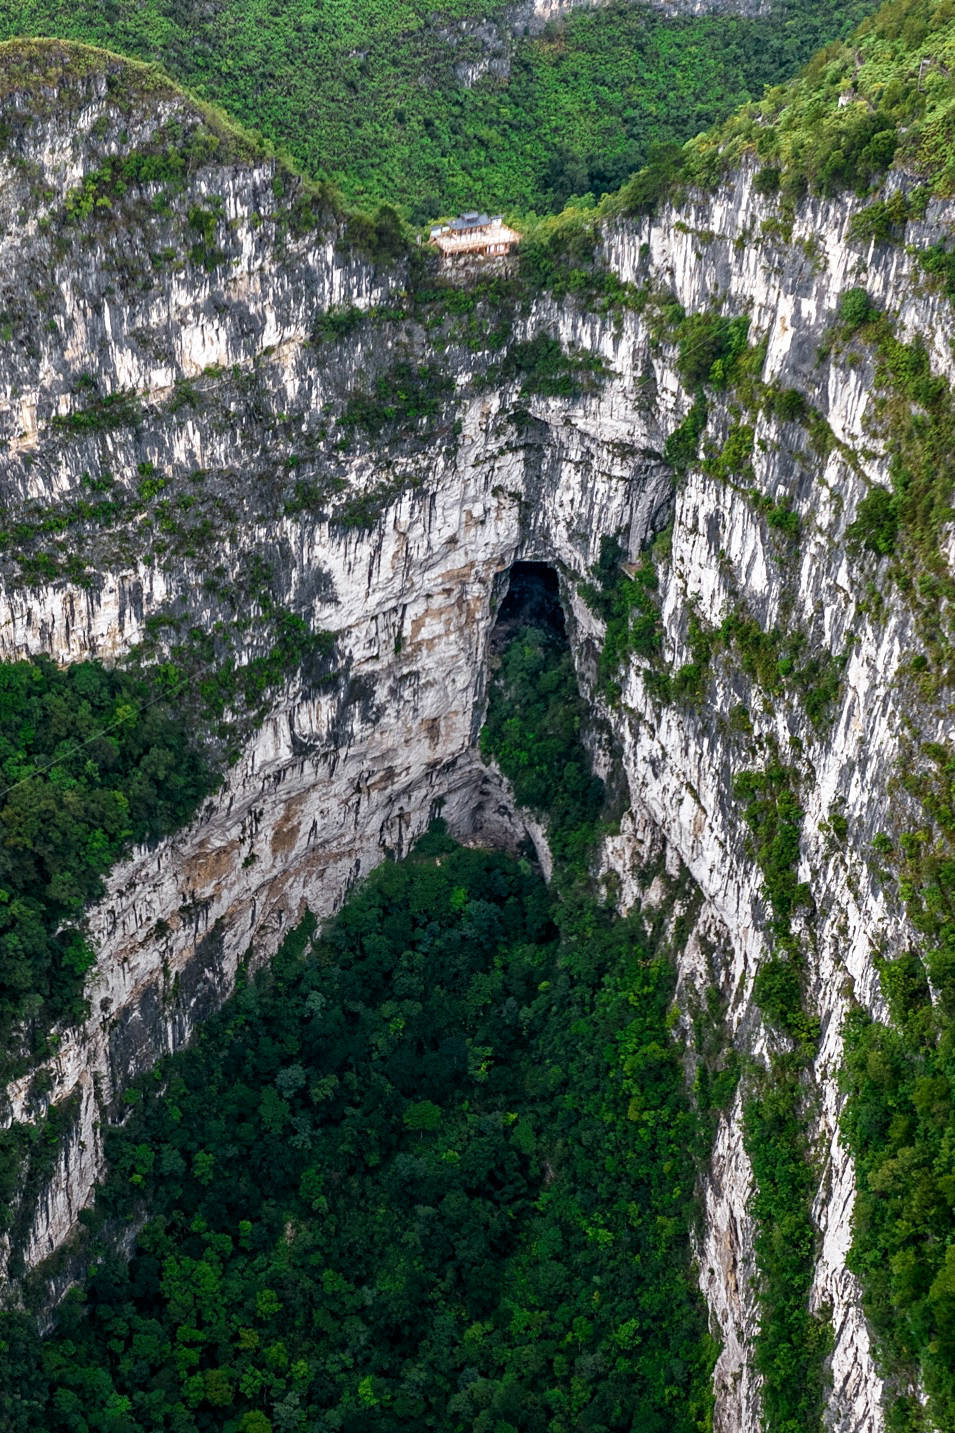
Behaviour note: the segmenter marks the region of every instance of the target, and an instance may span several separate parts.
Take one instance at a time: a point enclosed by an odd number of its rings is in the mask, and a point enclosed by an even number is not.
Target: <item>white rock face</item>
[[[329,686],[291,679],[224,784],[189,828],[122,863],[90,920],[100,959],[89,980],[90,1020],[60,1035],[49,1101],[82,1095],[79,1122],[34,1221],[24,1257],[32,1265],[67,1237],[103,1165],[99,1125],[129,1077],[175,1046],[229,993],[240,960],[265,960],[308,905],[322,918],[385,853],[401,853],[439,810],[462,837],[515,844],[526,831],[499,779],[476,758],[489,640],[504,575],[516,559],[547,561],[559,571],[582,683],[592,691],[600,626],[577,593],[607,535],[624,534],[632,556],[673,517],[669,556],[659,563],[665,657],[674,670],[688,660],[689,614],[712,626],[742,609],[766,628],[801,629],[814,653],[848,654],[837,702],[823,724],[813,728],[795,695],[764,701],[730,651],[715,656],[703,705],[657,701],[636,658],[613,708],[592,697],[621,760],[632,808],[603,854],[625,907],[660,898],[651,867],[689,875],[700,895],[693,931],[677,958],[680,1009],[716,983],[726,1004],[728,1038],[759,1060],[773,1047],[752,999],[753,976],[767,953],[765,894],[732,788],[733,773],[764,764],[771,739],[797,775],[804,814],[800,868],[816,910],[801,930],[823,1037],[814,1066],[822,1179],[813,1212],[821,1242],[812,1306],[831,1309],[835,1337],[828,1425],[839,1433],[880,1433],[882,1391],[855,1281],[846,1268],[853,1197],[852,1167],[838,1137],[841,1025],[851,997],[884,1016],[872,952],[912,938],[903,914],[866,865],[871,838],[888,824],[888,788],[910,699],[896,672],[914,637],[901,602],[876,619],[864,602],[878,565],[848,551],[844,534],[869,483],[889,481],[872,415],[872,372],[816,358],[842,291],[860,283],[952,377],[952,312],[940,297],[922,290],[905,249],[858,249],[846,240],[853,201],[805,204],[788,243],[760,229],[773,210],[746,182],[605,234],[605,259],[623,280],[674,296],[686,309],[749,315],[752,337],[767,337],[764,378],[803,391],[838,440],[822,458],[800,425],[759,416],[749,480],[718,478],[697,463],[678,485],[660,455],[690,405],[672,344],[655,333],[653,309],[602,317],[542,298],[520,319],[519,338],[545,333],[602,358],[609,376],[584,397],[542,397],[488,374],[499,352],[438,346],[410,321],[371,320],[333,347],[310,342],[315,319],[337,305],[369,310],[396,303],[403,276],[378,270],[328,234],[278,240],[269,166],[202,170],[194,186],[223,202],[220,265],[150,273],[145,238],[128,229],[123,269],[114,269],[94,231],[57,258],[42,230],[3,257],[30,293],[32,266],[53,265],[59,286],[53,323],[0,368],[0,426],[7,441],[0,479],[7,504],[67,501],[108,458],[116,481],[130,489],[144,460],[183,493],[196,469],[213,474],[224,516],[200,555],[124,550],[114,534],[77,528],[99,580],[24,583],[9,562],[0,587],[0,654],[117,658],[140,640],[149,617],[177,605],[202,626],[221,615],[202,579],[217,566],[238,581],[244,554],[271,551],[280,600],[338,638],[338,678]],[[723,1345],[716,1376],[719,1433],[752,1433],[759,1425],[749,1168],[738,1100],[721,1119],[703,1192],[700,1281]],[[309,447],[320,421],[335,424],[348,395],[405,356],[453,375],[452,418],[396,436]],[[98,159],[89,133],[107,101],[92,92],[69,140],[51,119],[31,125],[21,143],[57,194]],[[51,417],[76,410],[79,368],[91,366],[100,394],[135,388],[145,409],[138,426],[64,435]],[[333,500],[290,512],[271,498],[291,451],[307,474],[333,472],[343,487]],[[751,488],[799,513],[800,539],[794,548],[769,524]],[[719,447],[736,419],[715,392],[706,437]],[[30,1118],[30,1073],[9,1088],[10,1118]],[[941,217],[933,208],[906,236],[916,246],[936,238]],[[336,504],[363,495],[370,507],[361,522],[344,523]],[[178,407],[167,400],[190,377],[211,394]],[[828,824],[834,809],[846,819],[847,839],[835,842]],[[753,730],[733,722],[745,702]]]

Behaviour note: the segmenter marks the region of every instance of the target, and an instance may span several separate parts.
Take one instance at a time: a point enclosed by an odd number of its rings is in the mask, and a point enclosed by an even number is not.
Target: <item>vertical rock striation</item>
[[[178,1044],[227,995],[242,960],[265,960],[307,906],[323,917],[378,859],[402,852],[439,810],[462,837],[517,844],[527,829],[500,782],[476,757],[489,637],[505,574],[516,559],[551,563],[559,573],[579,672],[625,776],[631,808],[603,855],[625,905],[658,906],[667,881],[686,880],[696,891],[692,932],[679,951],[679,1004],[684,1013],[718,987],[732,1044],[759,1062],[780,1044],[753,1003],[753,977],[769,951],[767,898],[732,778],[777,754],[795,774],[803,816],[799,873],[812,897],[797,919],[822,1039],[812,1069],[819,1253],[811,1300],[832,1315],[830,1425],[837,1433],[879,1433],[882,1391],[854,1279],[846,1269],[854,1175],[838,1134],[841,1023],[852,1000],[884,1016],[873,954],[912,938],[904,914],[868,862],[872,838],[892,824],[888,796],[906,721],[936,740],[946,724],[916,703],[898,668],[916,639],[907,606],[870,600],[885,574],[846,537],[865,492],[889,481],[870,360],[825,348],[842,293],[859,285],[952,378],[952,307],[924,285],[906,247],[852,243],[848,227],[856,201],[806,201],[787,235],[744,171],[726,188],[604,233],[605,263],[643,299],[605,314],[542,295],[520,312],[507,343],[520,354],[543,335],[556,340],[580,379],[556,394],[503,364],[500,348],[422,323],[405,297],[409,273],[376,257],[321,200],[303,223],[273,163],[221,151],[191,164],[183,188],[96,181],[107,206],[70,220],[68,198],[117,157],[205,130],[187,103],[166,90],[137,97],[128,79],[66,67],[56,95],[12,99],[12,140],[2,160],[4,303],[19,342],[0,353],[1,486],[9,521],[63,516],[74,567],[55,555],[52,575],[36,561],[41,535],[8,546],[0,567],[0,655],[119,659],[151,634],[150,620],[180,613],[205,630],[239,612],[238,659],[255,655],[269,611],[246,569],[250,553],[268,562],[269,600],[336,634],[336,674],[322,682],[291,676],[223,783],[187,831],[128,855],[89,920],[100,958],[89,980],[90,1019],[63,1032],[48,1071],[50,1104],[80,1093],[78,1121],[22,1251],[31,1265],[66,1239],[102,1165],[100,1126],[129,1077]],[[842,671],[822,721],[789,679],[767,695],[728,642],[714,653],[696,694],[664,698],[645,658],[630,659],[612,704],[596,674],[603,629],[579,592],[608,537],[620,537],[632,558],[670,524],[669,551],[658,559],[663,666],[672,675],[692,661],[693,623],[712,633],[733,613],[802,642],[801,651]],[[738,1095],[720,1120],[704,1186],[700,1277],[722,1345],[716,1380],[719,1433],[747,1433],[759,1425],[750,1182]],[[710,392],[701,459],[676,478],[663,452],[695,401],[666,303],[748,319],[765,383],[804,395],[796,417],[742,409],[732,390]],[[77,504],[103,470],[129,507],[106,523]],[[197,539],[188,519],[142,507],[143,478],[162,478],[161,502],[212,518]],[[33,1070],[8,1089],[8,1118],[32,1118]],[[918,247],[941,235],[943,214],[932,204],[906,235]],[[716,462],[745,419],[752,429],[741,466]],[[416,381],[427,389],[417,411],[395,416]]]

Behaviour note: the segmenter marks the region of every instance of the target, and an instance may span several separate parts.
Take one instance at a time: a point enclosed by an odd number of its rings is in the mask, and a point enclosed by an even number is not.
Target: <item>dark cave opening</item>
[[[553,639],[563,644],[567,642],[567,630],[560,598],[559,581],[555,569],[546,563],[531,561],[520,561],[513,564],[508,575],[508,588],[498,611],[491,641],[493,651],[497,653],[506,645],[519,627],[531,627],[543,630]]]

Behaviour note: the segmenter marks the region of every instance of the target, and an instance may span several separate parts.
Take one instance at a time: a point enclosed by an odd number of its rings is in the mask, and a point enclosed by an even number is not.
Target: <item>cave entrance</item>
[[[558,577],[554,568],[542,562],[520,561],[514,563],[507,575],[508,587],[499,609],[491,636],[491,651],[496,654],[506,646],[517,630],[523,627],[534,627],[542,630],[561,644],[567,643],[567,630],[561,602]]]

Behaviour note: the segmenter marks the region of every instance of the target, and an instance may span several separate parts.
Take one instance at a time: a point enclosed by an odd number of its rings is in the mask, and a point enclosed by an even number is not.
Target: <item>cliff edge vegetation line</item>
[[[710,185],[747,158],[760,166],[754,181],[762,193],[779,195],[784,207],[808,192],[825,195],[851,189],[864,194],[892,165],[930,191],[950,196],[955,190],[955,148],[952,119],[953,10],[947,0],[891,0],[861,24],[851,39],[822,48],[800,75],[768,93],[762,101],[745,106],[724,124],[688,143],[673,168],[691,184]],[[920,190],[913,195],[885,196],[865,215],[854,218],[855,236],[885,242],[899,237],[907,213],[906,197],[916,213]]]

